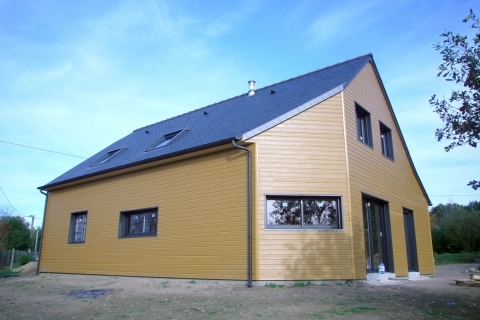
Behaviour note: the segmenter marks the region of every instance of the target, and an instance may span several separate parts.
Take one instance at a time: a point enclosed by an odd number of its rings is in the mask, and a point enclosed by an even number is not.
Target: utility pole
[[[35,216],[33,215],[29,215],[31,216],[27,216],[32,218],[31,228],[31,232],[30,233],[32,238],[33,236],[33,232],[34,228],[33,230],[34,224],[34,220]],[[28,252],[30,252],[31,251],[30,246],[29,244],[29,247]]]
[[[34,220],[35,216],[34,215],[29,215],[31,216],[27,216],[32,218],[31,229],[33,232],[34,224]]]

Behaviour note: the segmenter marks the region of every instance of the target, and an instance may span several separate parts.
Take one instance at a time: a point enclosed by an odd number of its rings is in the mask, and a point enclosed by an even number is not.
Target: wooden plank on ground
[[[476,287],[480,287],[480,281],[467,279],[463,279],[461,280],[455,280],[456,284],[457,285],[461,286]]]

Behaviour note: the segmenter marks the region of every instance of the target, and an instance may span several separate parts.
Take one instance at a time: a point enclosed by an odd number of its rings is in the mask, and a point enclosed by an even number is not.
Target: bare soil
[[[328,281],[315,283],[299,282],[283,287],[273,285],[248,288],[244,282],[193,280],[181,280],[150,278],[49,274],[35,275],[34,271],[24,272],[18,277],[0,279],[0,319],[270,319],[480,319],[480,288],[456,286],[454,279],[465,279],[469,277],[468,269],[478,267],[478,263],[437,266],[435,275],[414,280],[395,280],[370,282],[358,281],[352,282]]]

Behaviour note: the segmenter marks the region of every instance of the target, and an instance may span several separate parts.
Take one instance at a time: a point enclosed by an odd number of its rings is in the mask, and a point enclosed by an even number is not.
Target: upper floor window
[[[179,136],[185,131],[188,129],[181,129],[183,130],[179,130],[172,132],[168,133],[164,135],[159,139],[147,148],[146,151],[150,151],[162,148],[166,146]]]
[[[123,148],[120,148],[116,149],[109,151],[105,154],[99,158],[94,162],[89,166],[91,167],[96,166],[104,163],[108,161],[122,150],[123,150]]]
[[[371,126],[370,114],[364,109],[357,104],[355,105],[356,112],[357,134],[357,139],[367,145],[373,147],[372,133]]]
[[[87,213],[85,210],[84,212],[80,212],[74,213],[71,214],[70,224],[69,239],[68,243],[84,243],[85,241],[86,228],[87,218]]]
[[[158,212],[158,208],[149,208],[145,209],[141,209],[132,211],[120,212],[119,237],[121,238],[125,237],[148,236],[156,236],[157,232]]]
[[[301,228],[320,229],[338,229],[342,228],[341,223],[341,204],[340,197],[336,196],[267,196],[266,201],[266,228],[288,228],[297,229]]]
[[[386,126],[382,123],[380,121],[380,132],[381,138],[382,154],[386,157],[390,158],[392,161],[394,158],[393,153],[392,134],[391,130]]]

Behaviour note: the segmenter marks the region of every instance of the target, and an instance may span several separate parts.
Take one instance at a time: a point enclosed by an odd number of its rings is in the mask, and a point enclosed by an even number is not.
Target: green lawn
[[[480,256],[476,253],[470,253],[462,252],[460,253],[456,253],[454,254],[452,253],[434,254],[435,264],[436,265],[457,264],[458,263],[470,263],[475,262],[475,261],[480,259]]]

